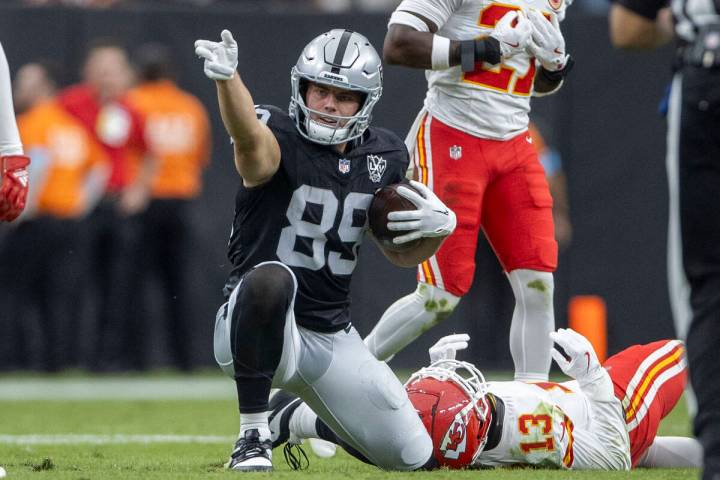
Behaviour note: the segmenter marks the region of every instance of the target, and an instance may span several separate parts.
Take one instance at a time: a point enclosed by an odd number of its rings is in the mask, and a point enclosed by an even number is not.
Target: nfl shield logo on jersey
[[[372,182],[376,183],[380,182],[386,168],[386,160],[380,156],[371,154],[367,156],[367,163],[369,176]]]
[[[560,10],[563,4],[563,0],[548,0],[548,3],[551,8],[556,11]]]
[[[341,174],[347,174],[350,172],[351,164],[350,160],[343,158],[339,158],[338,168]]]
[[[454,145],[449,148],[449,153],[450,157],[454,160],[459,160],[462,156],[462,147],[457,145]]]

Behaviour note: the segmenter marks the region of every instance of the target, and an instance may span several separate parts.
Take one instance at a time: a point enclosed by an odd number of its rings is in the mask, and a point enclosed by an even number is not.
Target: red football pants
[[[414,174],[417,180],[428,186],[457,215],[457,227],[454,233],[446,239],[437,253],[418,267],[418,281],[439,287],[457,296],[466,294],[472,283],[475,267],[475,253],[481,226],[504,270],[526,269],[553,272],[557,265],[557,244],[555,240],[552,213],[552,200],[544,170],[538,159],[537,151],[526,133],[505,141],[478,138],[448,126],[426,113],[416,133],[416,146],[413,153]]]
[[[674,407],[683,393],[687,380],[687,368],[684,345],[680,340],[663,340],[644,345],[638,345],[630,347],[609,358],[604,364],[613,382],[616,397],[621,400],[625,413],[625,417],[630,439],[632,464],[635,465],[655,439],[660,422]]]

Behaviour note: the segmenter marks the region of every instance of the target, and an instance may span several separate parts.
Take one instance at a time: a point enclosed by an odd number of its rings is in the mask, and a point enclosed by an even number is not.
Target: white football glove
[[[569,360],[559,351],[554,347],[551,352],[552,357],[564,373],[570,377],[575,379],[582,385],[595,381],[604,371],[599,361],[592,345],[585,337],[571,329],[564,329],[560,328],[555,332],[550,332],[549,337],[564,350]]]
[[[392,231],[408,231],[408,233],[394,238],[392,243],[403,244],[424,237],[443,237],[452,233],[456,226],[456,215],[425,185],[411,179],[410,184],[418,190],[421,194],[409,188],[402,186],[397,189],[398,193],[409,200],[418,208],[417,210],[397,211],[388,213],[388,229]]]
[[[531,9],[528,14],[529,21],[532,26],[532,32],[531,39],[528,45],[528,53],[538,59],[546,70],[553,72],[561,70],[565,67],[568,57],[565,50],[565,41],[561,32],[557,17],[554,13],[549,21],[539,10]]]
[[[490,36],[498,40],[503,59],[507,59],[518,53],[525,51],[531,38],[533,28],[523,11],[510,11],[503,16],[497,23],[494,30]],[[517,24],[513,26],[513,22],[517,20]]]
[[[238,46],[229,30],[223,30],[221,33],[222,42],[215,42],[207,40],[196,40],[195,45],[195,54],[204,59],[204,71],[207,77],[213,80],[230,80],[234,76],[238,63]]]
[[[429,350],[429,354],[431,363],[434,363],[440,360],[455,360],[457,351],[466,349],[470,338],[468,334],[453,334],[440,338]]]

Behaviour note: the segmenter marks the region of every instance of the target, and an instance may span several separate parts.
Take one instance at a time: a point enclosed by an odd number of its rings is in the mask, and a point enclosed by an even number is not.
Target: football
[[[397,252],[407,251],[415,247],[422,240],[420,239],[398,245],[393,242],[393,238],[407,233],[407,231],[390,231],[387,227],[387,214],[394,211],[411,210],[417,210],[415,204],[398,193],[397,188],[401,186],[418,191],[408,183],[398,183],[386,186],[375,192],[374,196],[369,208],[368,215],[370,230],[378,241],[384,248]]]

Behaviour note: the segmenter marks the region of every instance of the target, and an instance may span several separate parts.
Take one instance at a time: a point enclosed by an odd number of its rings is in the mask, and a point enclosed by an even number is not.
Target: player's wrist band
[[[450,40],[451,39],[434,34],[433,36],[433,40],[431,56],[431,62],[432,70],[443,70],[450,67]]]
[[[480,39],[460,41],[461,65],[462,71],[467,72],[474,71],[476,62],[486,62],[492,64],[498,64],[501,60],[501,53],[499,41],[491,36]]]
[[[568,55],[565,65],[561,70],[553,71],[548,70],[543,67],[540,68],[539,74],[546,80],[551,83],[557,83],[563,80],[567,75],[573,67],[575,62],[573,58]]]

